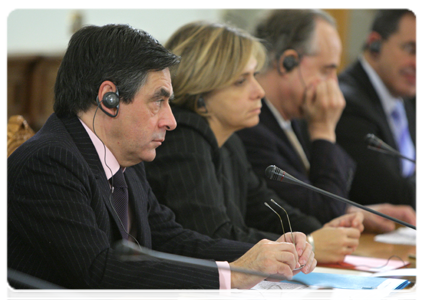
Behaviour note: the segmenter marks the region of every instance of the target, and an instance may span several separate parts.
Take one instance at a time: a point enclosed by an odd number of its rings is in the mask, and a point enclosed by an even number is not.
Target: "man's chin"
[[[412,98],[416,96],[416,91],[415,87],[404,87],[398,94],[401,96],[399,97]]]
[[[141,160],[144,162],[150,162],[154,160],[156,156],[156,152],[155,149],[151,151],[150,151],[147,153],[141,156]]]

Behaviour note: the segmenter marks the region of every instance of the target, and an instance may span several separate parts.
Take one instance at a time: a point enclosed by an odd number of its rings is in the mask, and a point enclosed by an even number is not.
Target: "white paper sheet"
[[[374,240],[377,242],[388,243],[393,244],[414,245],[416,245],[416,230],[406,227],[401,227],[394,231],[388,233],[377,235],[376,235]]]

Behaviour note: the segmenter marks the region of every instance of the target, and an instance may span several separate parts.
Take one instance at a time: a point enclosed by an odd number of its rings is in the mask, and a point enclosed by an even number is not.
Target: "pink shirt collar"
[[[105,173],[108,180],[119,170],[120,166],[116,158],[95,133],[80,119],[79,119],[82,124],[87,132],[96,150],[103,167]]]

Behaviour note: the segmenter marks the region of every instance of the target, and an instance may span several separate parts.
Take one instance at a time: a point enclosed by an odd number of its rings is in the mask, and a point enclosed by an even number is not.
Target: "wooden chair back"
[[[13,152],[17,148],[23,143],[35,134],[35,133],[30,127],[24,117],[20,115],[14,115],[9,118],[7,126],[7,156],[9,157]]]

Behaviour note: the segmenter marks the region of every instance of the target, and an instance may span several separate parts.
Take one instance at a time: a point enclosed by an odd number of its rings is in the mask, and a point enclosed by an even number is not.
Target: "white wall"
[[[260,9],[238,9],[232,10],[216,9],[103,9],[15,9],[9,13],[7,20],[7,55],[30,54],[62,54],[65,50],[72,33],[72,26],[75,15],[79,14],[82,18],[82,25],[92,24],[97,25],[102,25],[110,23],[123,23],[147,31],[163,44],[177,28],[191,21],[202,20],[221,22],[229,20],[235,25],[250,31],[256,23],[257,19],[266,10]],[[358,10],[352,10],[348,47],[347,52],[349,61],[353,61],[361,51],[362,44],[370,26],[375,10]]]
[[[178,28],[187,22],[199,20],[220,21],[221,10],[215,9],[165,9],[161,10],[153,9],[123,9],[119,10],[113,9],[96,10],[86,9],[82,10],[58,9],[18,9],[12,11],[9,15],[7,21],[7,50],[8,54],[49,54],[60,53],[64,51],[72,34],[72,18],[78,12],[82,17],[83,25],[103,25],[111,23],[121,23],[130,25],[148,32],[162,43]]]

